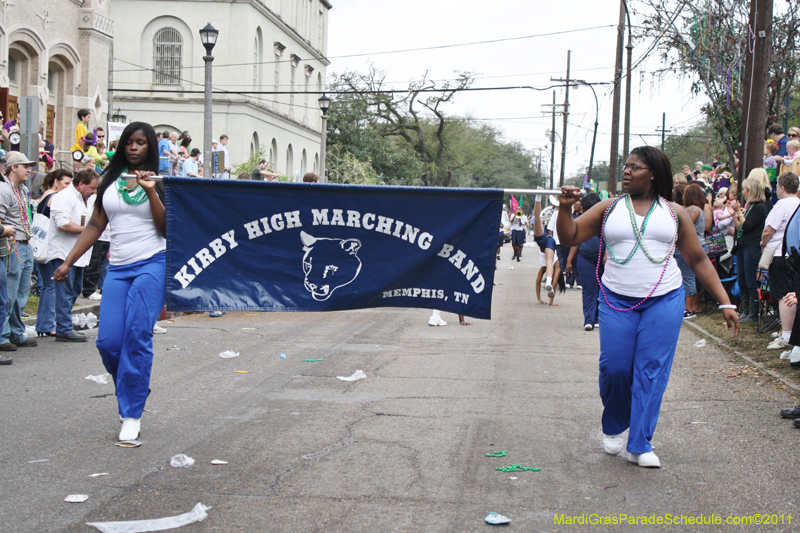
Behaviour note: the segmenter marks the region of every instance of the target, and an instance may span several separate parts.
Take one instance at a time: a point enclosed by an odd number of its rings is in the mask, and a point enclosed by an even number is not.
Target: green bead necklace
[[[673,249],[664,257],[658,260],[652,256],[644,243],[644,233],[650,217],[658,204],[659,196],[655,197],[644,219],[641,229],[638,226],[635,219],[635,213],[630,196],[626,193],[623,197],[626,202],[626,207],[628,208],[632,227],[636,238],[636,243],[627,257],[623,260],[618,260],[610,246],[606,246],[610,256],[615,263],[623,265],[629,262],[633,257],[636,252],[640,247],[650,262],[654,264],[662,264],[673,254]],[[609,209],[605,217],[606,218],[613,209]],[[677,220],[675,217],[676,233],[677,237]],[[618,203],[621,198],[613,203]]]
[[[126,204],[133,205],[139,205],[147,201],[147,195],[145,190],[137,184],[132,190],[128,186],[128,179],[121,176],[129,173],[127,167],[122,171],[122,175],[116,180],[115,184],[118,194]]]

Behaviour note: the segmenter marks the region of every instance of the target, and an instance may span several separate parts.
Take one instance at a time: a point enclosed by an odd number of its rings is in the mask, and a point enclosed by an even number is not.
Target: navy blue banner
[[[438,309],[476,318],[490,319],[495,258],[502,205],[502,190],[353,186],[251,181],[165,178],[167,241],[167,308],[172,311],[326,311],[381,307],[406,307]]]

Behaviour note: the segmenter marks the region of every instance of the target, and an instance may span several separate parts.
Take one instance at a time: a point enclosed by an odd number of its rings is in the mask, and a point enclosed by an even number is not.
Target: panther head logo
[[[316,301],[326,301],[335,290],[352,282],[359,274],[361,267],[361,262],[357,255],[362,243],[356,239],[344,239],[316,238],[301,230],[301,238],[305,254],[303,258],[303,268],[305,276],[304,285]]]

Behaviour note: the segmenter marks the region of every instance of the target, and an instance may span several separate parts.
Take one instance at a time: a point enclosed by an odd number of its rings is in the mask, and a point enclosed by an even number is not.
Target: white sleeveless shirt
[[[158,234],[154,222],[149,201],[136,205],[126,204],[120,197],[113,182],[106,190],[102,200],[104,209],[108,218],[111,231],[109,259],[110,264],[116,266],[127,265],[149,258],[166,249],[166,240]]]
[[[623,265],[617,264],[609,255],[601,282],[613,292],[627,297],[643,298],[649,295],[664,270],[664,275],[652,296],[659,296],[670,292],[682,286],[682,277],[674,257],[670,257],[665,272],[664,263],[654,264],[649,260],[640,245],[629,262]],[[651,257],[658,260],[669,254],[676,229],[672,214],[665,204],[665,200],[661,199],[649,219],[643,238]],[[629,211],[625,199],[619,201],[609,215],[605,225],[605,241],[619,261],[626,259],[637,242],[631,223]],[[645,218],[634,213],[636,224],[640,228]]]

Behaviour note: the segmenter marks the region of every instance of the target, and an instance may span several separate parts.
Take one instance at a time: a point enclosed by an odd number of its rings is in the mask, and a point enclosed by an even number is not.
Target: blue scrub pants
[[[582,285],[582,298],[583,304],[584,326],[598,324],[598,307],[599,287],[596,274],[596,264],[584,256],[579,252],[575,258],[576,266]],[[602,277],[602,266],[600,272]]]
[[[2,334],[2,343],[10,343],[19,344],[25,342],[26,338],[25,331],[26,327],[22,320],[21,313],[27,303],[30,291],[32,274],[34,265],[32,248],[26,243],[17,243],[18,257],[13,248],[6,259],[8,268],[7,275],[8,318],[4,323]]]
[[[98,338],[96,343],[106,369],[114,379],[120,414],[123,418],[141,418],[148,392],[153,358],[153,328],[165,303],[166,277],[165,266],[166,252],[161,252],[149,258],[126,266],[110,266],[105,280],[101,302]]]
[[[599,313],[601,351],[599,369],[599,387],[604,409],[602,420],[603,433],[607,435],[617,435],[630,428],[627,445],[627,452],[637,454],[653,451],[650,442],[656,427],[663,395],[666,388],[682,322],[685,300],[684,291],[681,287],[662,296],[652,297],[633,311],[621,312],[611,309],[601,294]],[[616,294],[604,287],[609,302],[615,307],[625,309],[637,304],[643,298],[632,298]]]
[[[43,288],[40,290],[36,324],[36,331],[46,333],[54,332],[56,330],[55,301],[55,281],[51,279],[54,273],[54,269],[50,262],[37,264],[43,285]]]

